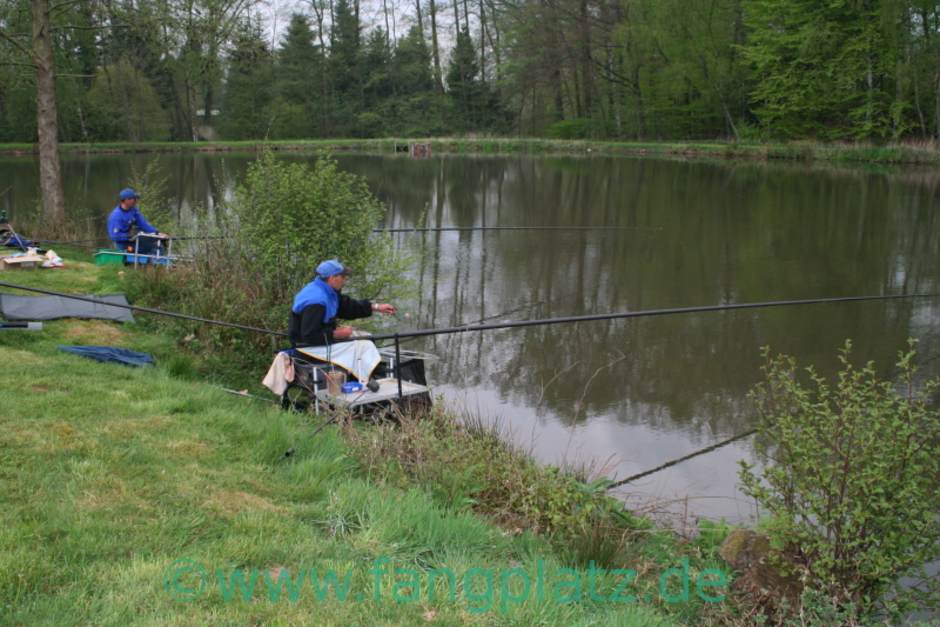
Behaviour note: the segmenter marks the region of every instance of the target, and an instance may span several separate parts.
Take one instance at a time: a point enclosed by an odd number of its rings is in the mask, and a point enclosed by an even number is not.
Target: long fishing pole
[[[412,233],[498,231],[591,231],[595,230],[612,231],[661,231],[662,227],[601,226],[574,225],[570,226],[558,225],[497,225],[495,226],[465,226],[419,227],[385,227],[372,229],[372,233]],[[233,239],[238,235],[198,235],[170,237],[177,241],[200,240],[216,240]],[[102,239],[89,239],[85,240],[62,241],[58,240],[34,240],[39,243],[47,243],[61,245],[78,245],[90,243],[94,244],[102,242]]]
[[[438,328],[421,329],[396,333],[369,335],[368,340],[383,340],[410,337],[425,337],[429,336],[559,324],[697,313],[804,305],[938,297],[940,293],[925,293],[919,294],[868,295],[769,301],[655,309],[526,320],[508,321],[490,324],[477,324]],[[286,337],[286,332],[207,318],[136,305],[112,303],[99,299],[0,281],[0,287],[5,287],[88,302],[104,306],[121,308],[254,332]],[[360,338],[351,338],[343,341],[352,341]]]
[[[217,320],[154,308],[127,304],[109,302],[101,299],[65,293],[52,290],[19,285],[0,281],[0,287],[4,287],[87,302],[108,307],[116,307],[150,314],[159,315],[208,324],[284,337],[289,335],[285,332],[272,330],[264,328]]]
[[[751,429],[683,456],[669,461],[650,469],[630,476],[624,479],[615,482],[608,485],[604,490],[610,490],[659,472],[683,462],[708,453],[750,436],[756,433],[758,429]]]
[[[938,297],[940,293],[918,294],[867,295],[756,302],[641,310],[601,314],[595,314],[527,320],[508,321],[490,324],[465,325],[432,329],[415,330],[396,334],[378,334],[370,337],[374,340],[393,339],[397,337],[421,337],[437,335],[487,331],[521,327],[540,326],[559,324],[621,319],[722,311],[847,302],[872,301]]]
[[[707,312],[801,305],[936,297],[940,294],[896,294],[889,295],[855,296],[806,299],[658,309],[615,313],[515,321],[492,324],[465,325],[458,327],[419,330],[394,334],[374,335],[369,339],[376,340],[410,337],[417,337],[533,326],[544,326],[557,324]],[[232,328],[284,337],[286,333],[252,326],[210,319],[153,308],[111,303],[98,299],[0,281],[0,286],[67,298],[108,306],[183,319]],[[606,489],[610,490],[655,473],[687,460],[707,453],[754,434],[757,430],[750,430],[661,465],[610,484]]]
[[[510,225],[502,226],[497,225],[493,226],[475,226],[463,227],[455,226],[433,227],[393,227],[372,229],[376,233],[414,233],[468,231],[526,231],[530,230],[549,231],[583,231],[594,230],[617,231],[660,231],[663,227],[629,227],[607,226],[593,226],[575,225],[571,226],[555,225],[536,226],[516,225]]]

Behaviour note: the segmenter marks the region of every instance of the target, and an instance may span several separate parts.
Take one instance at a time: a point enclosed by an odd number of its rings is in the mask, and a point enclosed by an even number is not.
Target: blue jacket
[[[152,233],[157,232],[157,229],[147,221],[136,206],[127,210],[123,210],[118,204],[111,213],[108,219],[107,226],[109,238],[116,244],[121,245],[126,245],[131,238],[131,231],[134,226],[138,231],[146,233]]]
[[[321,305],[325,308],[322,324],[328,324],[335,318],[339,308],[339,294],[323,280],[318,277],[313,281],[307,284],[296,294],[292,307],[292,312],[299,315],[305,308],[311,305]]]
[[[336,329],[336,318],[350,320],[367,317],[372,314],[372,303],[368,300],[356,300],[338,292],[328,285],[324,280],[318,278],[303,287],[296,295],[292,304],[289,322],[289,335],[292,347],[329,345],[335,342],[333,334]]]

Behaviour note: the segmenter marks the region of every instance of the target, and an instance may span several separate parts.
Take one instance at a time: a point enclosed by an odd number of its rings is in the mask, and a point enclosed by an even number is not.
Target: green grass
[[[321,150],[372,152],[394,152],[395,146],[416,142],[429,143],[434,153],[493,153],[638,155],[773,160],[817,161],[846,163],[940,164],[940,151],[935,144],[910,142],[879,145],[863,143],[828,143],[808,141],[780,142],[561,140],[533,138],[491,137],[455,138],[402,138],[215,141],[211,142],[119,142],[65,143],[60,146],[64,153],[202,152],[253,151],[265,146],[275,150],[306,152]],[[0,144],[0,155],[32,154],[36,149],[35,144],[23,143]]]
[[[428,430],[419,443],[432,462],[406,468],[393,459],[365,460],[360,454],[371,449],[371,425],[314,431],[322,417],[284,412],[267,403],[235,397],[195,379],[195,369],[180,360],[175,338],[141,324],[65,320],[46,323],[43,332],[0,331],[0,559],[0,623],[200,624],[204,623],[435,624],[557,624],[648,625],[720,623],[734,614],[734,607],[697,601],[694,578],[703,568],[717,566],[714,553],[719,538],[684,542],[647,524],[638,526],[620,566],[641,570],[636,590],[650,602],[617,603],[589,598],[587,554],[577,546],[559,546],[556,535],[497,525],[497,517],[479,512],[462,481],[481,482],[477,467],[493,452],[493,439],[447,442],[436,452]],[[3,281],[82,293],[103,294],[121,288],[120,268],[95,266],[66,254],[66,269],[4,272]],[[351,592],[346,601],[337,600],[335,587],[321,600],[308,579],[296,602],[268,597],[281,573],[295,577],[305,569],[335,570],[340,581],[350,572]],[[157,357],[156,367],[136,369],[94,362],[56,350],[61,343],[113,345],[148,351]],[[658,575],[684,558],[692,558],[692,603],[666,603],[658,593]],[[216,580],[216,568],[228,584],[234,568],[257,571],[261,578],[247,599],[237,592],[227,600]],[[561,484],[554,472],[517,459],[533,492]],[[206,568],[208,586],[194,599],[187,598],[200,579],[191,574],[165,581],[183,559]],[[458,578],[454,597],[439,580],[436,599],[429,599],[426,584],[432,569],[447,568]],[[562,603],[553,586],[578,578],[583,582],[581,601]],[[373,565],[381,557],[389,560],[379,599],[375,598]],[[508,593],[522,596],[522,570],[534,582],[526,599],[513,603],[501,588],[504,575]],[[595,590],[607,596],[614,591],[618,577],[598,576]],[[462,580],[474,568],[490,569],[494,591],[485,594],[486,573]],[[406,583],[416,572],[422,589],[417,599]],[[546,582],[541,597],[534,588],[540,569]],[[495,481],[510,484],[510,466]]]

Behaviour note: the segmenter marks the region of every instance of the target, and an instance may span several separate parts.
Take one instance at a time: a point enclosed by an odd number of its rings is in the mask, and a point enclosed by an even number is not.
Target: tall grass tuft
[[[494,520],[512,534],[527,530],[549,537],[573,563],[586,564],[593,560],[598,564],[621,563],[636,530],[648,528],[648,524],[626,513],[621,502],[606,495],[606,481],[600,480],[588,484],[558,468],[539,465],[531,456],[509,444],[500,435],[499,428],[472,416],[462,419],[442,408],[436,406],[424,415],[402,415],[397,423],[362,429],[347,424],[344,434],[356,459],[376,479],[398,485],[419,484],[453,508],[469,508]]]

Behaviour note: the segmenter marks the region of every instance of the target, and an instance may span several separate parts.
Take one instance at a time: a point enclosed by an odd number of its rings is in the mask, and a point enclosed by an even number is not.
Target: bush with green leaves
[[[940,378],[917,385],[915,341],[910,340],[908,350],[899,352],[897,381],[880,380],[872,361],[860,367],[851,362],[851,342],[847,341],[839,356],[841,370],[830,383],[812,367],[798,370],[795,358],[763,350],[765,379],[751,392],[760,416],[759,441],[770,459],[761,472],[742,461],[741,477],[745,490],[771,515],[767,527],[782,567],[799,575],[806,588],[830,600],[833,607],[854,608],[862,617],[876,612],[903,613],[911,609],[937,607],[938,595],[936,583],[921,586],[899,585],[903,577],[925,580],[924,566],[940,557],[940,490],[940,414],[931,405],[931,397],[940,385]]]
[[[355,272],[354,285],[364,296],[373,297],[400,287],[404,261],[395,251],[391,238],[373,232],[384,218],[385,207],[370,191],[363,177],[340,169],[334,159],[322,154],[312,166],[302,162],[288,163],[277,160],[271,152],[265,152],[249,167],[244,184],[237,191],[234,207],[238,222],[238,234],[263,268],[275,269],[291,283],[286,288],[294,291],[313,278],[313,270],[320,261],[336,257]]]
[[[363,177],[340,170],[334,160],[324,155],[313,164],[284,162],[265,152],[250,166],[245,179],[236,192],[234,202],[219,211],[218,238],[193,242],[187,252],[195,258],[195,263],[179,264],[168,272],[159,269],[133,274],[127,289],[132,297],[138,301],[200,316],[282,331],[287,327],[288,313],[294,294],[313,278],[315,266],[326,258],[338,258],[355,272],[348,289],[359,297],[398,300],[409,296],[410,285],[403,277],[407,259],[395,249],[390,237],[372,232],[384,217],[385,208],[369,190]],[[204,359],[215,373],[224,372],[229,380],[270,360],[270,352],[283,346],[285,339],[209,325],[187,326],[188,348],[217,359]]]

